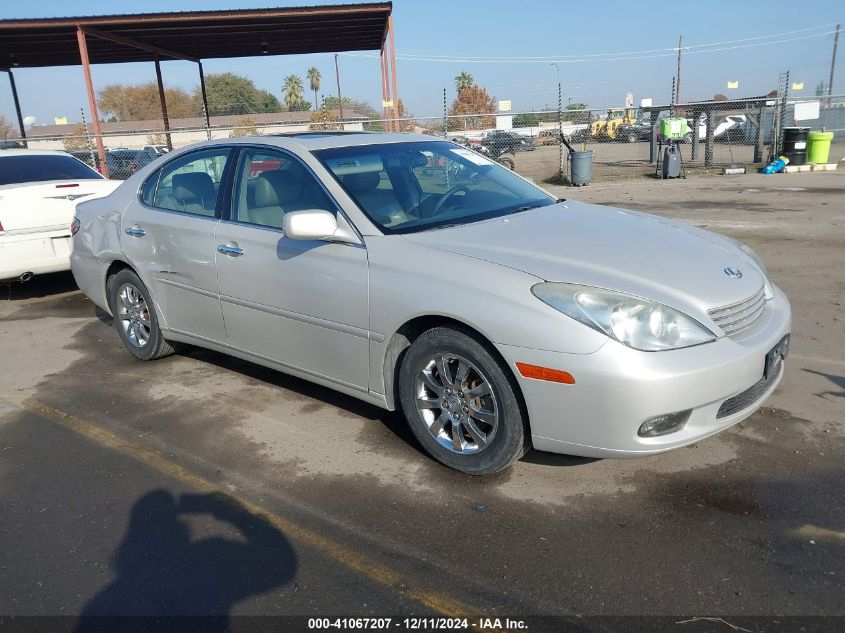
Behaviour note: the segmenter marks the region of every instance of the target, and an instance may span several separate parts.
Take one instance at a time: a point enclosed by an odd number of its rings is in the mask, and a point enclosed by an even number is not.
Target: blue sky
[[[638,103],[642,96],[668,102],[676,60],[671,50],[682,33],[685,46],[722,43],[685,55],[682,73],[682,92],[685,99],[710,99],[717,91],[737,97],[761,94],[775,88],[779,71],[790,70],[792,78],[805,84],[804,94],[812,94],[817,83],[828,78],[832,48],[834,23],[845,23],[845,5],[840,0],[743,2],[714,0],[704,3],[682,2],[566,2],[551,0],[526,0],[520,3],[488,0],[396,0],[394,6],[400,96],[416,116],[442,114],[442,89],[454,96],[453,76],[465,70],[499,99],[512,99],[514,110],[527,110],[557,103],[556,70],[547,59],[523,60],[527,58],[558,58],[564,97],[596,107],[618,106],[630,90]],[[36,123],[52,123],[53,117],[65,115],[78,121],[80,108],[88,109],[80,66],[45,69],[17,69],[15,74],[24,114],[36,116]],[[324,94],[333,94],[333,55],[317,55],[204,61],[206,73],[231,71],[250,76],[258,86],[280,96],[283,77],[315,65],[323,72]],[[3,1],[0,5],[0,19],[115,13],[127,8],[110,0],[43,0],[31,3]],[[380,100],[379,64],[374,53],[340,56],[343,95],[377,104]],[[224,0],[146,0],[130,5],[136,12],[275,7],[283,1],[251,0],[244,3]],[[92,71],[96,88],[113,83],[141,83],[155,79],[153,64],[96,65]],[[192,90],[198,81],[194,63],[175,61],[162,63],[166,85]],[[15,114],[7,81],[0,74],[0,113],[13,120]],[[834,91],[845,94],[845,39],[842,35]],[[739,90],[725,90],[728,79],[740,81]],[[402,58],[403,54],[419,56],[426,60]],[[300,4],[326,4],[307,0]]]

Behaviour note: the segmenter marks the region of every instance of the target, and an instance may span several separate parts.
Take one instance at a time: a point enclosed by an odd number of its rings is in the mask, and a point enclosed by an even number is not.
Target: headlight
[[[683,348],[715,340],[715,334],[693,319],[670,307],[641,298],[613,291],[566,283],[544,282],[532,286],[532,293],[543,302],[564,314],[632,348],[644,351],[656,351]]]

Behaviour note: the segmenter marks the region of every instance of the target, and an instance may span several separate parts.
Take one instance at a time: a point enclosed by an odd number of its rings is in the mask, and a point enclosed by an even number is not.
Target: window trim
[[[283,228],[267,226],[236,219],[235,204],[240,192],[240,183],[237,179],[241,172],[241,166],[248,151],[253,150],[263,151],[267,153],[276,153],[297,162],[311,176],[321,189],[327,198],[335,206],[335,214],[342,216],[348,225],[363,243],[363,238],[355,225],[349,218],[342,206],[327,188],[315,171],[300,157],[287,149],[272,145],[251,143],[239,145],[238,149],[239,153],[236,162],[235,171],[232,175],[231,184],[227,192],[228,198],[225,202],[224,212],[221,221],[225,223],[254,228],[284,234]]]
[[[143,208],[159,212],[179,214],[180,215],[218,221],[223,217],[223,197],[228,186],[226,178],[231,176],[231,165],[238,151],[237,147],[227,144],[200,147],[174,156],[169,160],[158,167],[155,173],[143,180],[136,194],[137,199]],[[225,166],[220,181],[215,202],[215,210],[214,215],[210,216],[182,210],[165,208],[147,204],[143,199],[143,192],[148,181],[155,176],[157,180],[153,197],[153,202],[156,199],[163,171],[172,163],[195,154],[217,150],[227,149],[228,153]]]

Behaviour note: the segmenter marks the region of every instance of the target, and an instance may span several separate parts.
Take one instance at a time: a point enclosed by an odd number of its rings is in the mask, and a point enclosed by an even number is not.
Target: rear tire
[[[508,368],[479,336],[468,330],[449,327],[436,327],[421,334],[404,354],[399,374],[399,395],[403,412],[414,435],[430,455],[445,465],[467,474],[484,475],[501,471],[526,453],[529,439],[527,416],[516,381]]]
[[[123,343],[129,353],[141,360],[154,360],[173,354],[181,349],[182,345],[165,339],[159,327],[153,301],[149,291],[134,271],[124,268],[110,278],[108,286],[109,292],[109,300],[114,320],[114,324]]]

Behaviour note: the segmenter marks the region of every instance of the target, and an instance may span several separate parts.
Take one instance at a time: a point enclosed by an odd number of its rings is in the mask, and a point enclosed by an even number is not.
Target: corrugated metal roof
[[[96,34],[137,42],[148,47],[173,53],[175,57],[199,59],[261,56],[380,49],[387,30],[387,20],[392,10],[392,2],[378,3],[288,7],[264,9],[152,13],[54,18],[0,20],[0,68],[81,65],[77,39],[77,26],[88,31],[87,46],[91,64],[153,61],[158,53],[100,37]]]

